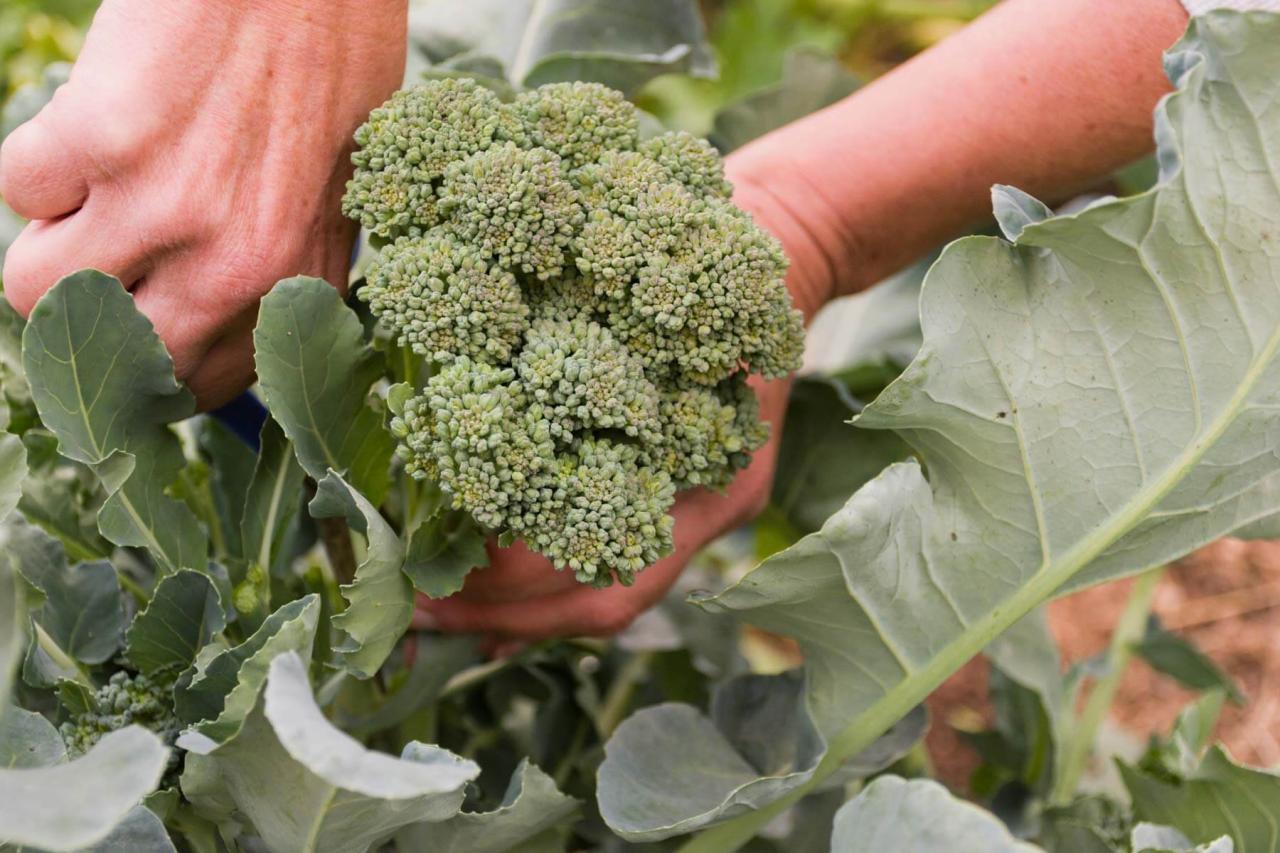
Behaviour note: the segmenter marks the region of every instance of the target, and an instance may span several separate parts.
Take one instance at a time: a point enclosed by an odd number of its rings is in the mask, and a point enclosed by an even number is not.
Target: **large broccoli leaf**
[[[169,752],[158,737],[138,725],[108,734],[84,756],[72,762],[48,766],[0,770],[0,835],[6,842],[54,851],[80,850],[105,838],[157,784],[165,768]]]
[[[57,435],[61,454],[92,467],[110,495],[97,516],[102,534],[117,545],[147,547],[167,570],[207,567],[207,538],[188,507],[165,493],[185,463],[181,446],[167,425],[191,414],[194,399],[174,378],[172,361],[148,319],[138,312],[131,297],[116,278],[87,269],[63,278],[36,303],[23,334],[23,361],[31,393],[44,425]]]
[[[70,565],[60,543],[40,528],[15,520],[0,530],[0,543],[21,575],[42,598],[38,606],[32,606],[32,618],[39,642],[33,642],[29,648],[24,674],[28,681],[39,686],[52,686],[58,677],[84,678],[76,669],[79,664],[101,664],[111,658],[119,648],[127,622],[117,573],[109,562],[99,561]]]
[[[925,779],[905,780],[892,775],[877,779],[837,812],[831,845],[832,853],[875,853],[892,850],[920,853],[1033,853],[1041,848],[1016,840],[995,816],[971,804],[955,798],[941,784]]]
[[[352,528],[365,536],[367,544],[365,558],[358,567],[353,582],[340,588],[349,605],[331,620],[333,627],[344,633],[346,639],[335,649],[349,672],[360,678],[370,678],[375,675],[409,626],[414,610],[413,585],[403,571],[406,555],[405,545],[375,507],[333,471],[319,482],[316,497],[308,507],[315,518],[344,517]]]
[[[578,801],[560,792],[551,777],[524,758],[514,772],[501,803],[496,809],[486,812],[462,812],[443,822],[414,824],[397,834],[396,841],[399,850],[430,850],[436,853],[515,853],[528,850],[534,839],[540,840],[577,816]],[[564,849],[562,838],[556,849]]]
[[[410,22],[410,45],[437,67],[507,78],[515,86],[535,86],[555,81],[586,80],[600,82],[629,94],[654,77],[666,73],[685,72],[706,78],[715,74],[715,62],[706,41],[701,15],[696,0],[647,0],[642,4],[627,0],[434,0],[412,6]]]
[[[400,757],[369,751],[328,722],[314,700],[303,659],[289,652],[272,661],[263,697],[236,738],[204,755],[189,755],[182,786],[197,805],[203,797],[230,798],[236,809],[250,820],[268,849],[361,853],[402,827],[418,821],[440,821],[454,816],[462,804],[465,786],[479,774],[479,767],[440,748],[411,742]]]
[[[144,609],[134,618],[126,633],[126,654],[129,661],[143,673],[152,674],[167,668],[184,669],[195,661],[197,654],[214,635],[225,627],[226,616],[219,592],[209,576],[189,570],[183,570],[161,579]]]
[[[318,482],[331,470],[337,471],[376,506],[381,503],[389,484],[389,470],[393,441],[382,427],[380,417],[365,401],[373,383],[382,375],[375,353],[365,344],[360,322],[333,287],[319,278],[297,277],[279,282],[262,301],[254,336],[257,372],[270,412],[293,443],[300,465]]]
[[[209,743],[221,743],[234,736],[242,727],[245,719],[255,706],[271,662],[282,653],[297,653],[308,661],[314,642],[321,608],[318,596],[309,595],[284,605],[270,615],[247,640],[206,660],[199,660],[181,676],[175,688],[175,709],[179,718],[192,726],[178,740],[184,748],[210,749]]]
[[[1280,825],[1276,822],[1280,809],[1280,775],[1235,764],[1219,747],[1210,748],[1200,764],[1186,779],[1171,779],[1136,768],[1122,765],[1121,772],[1137,818],[1175,827],[1196,843],[1209,843],[1224,835],[1230,836],[1241,853],[1276,850],[1280,843]]]
[[[822,529],[766,562],[729,590],[701,602],[800,640],[807,660],[806,707],[827,743],[827,753],[809,781],[770,806],[711,830],[688,845],[688,850],[731,850],[870,742],[967,660],[1040,603],[1061,590],[1148,569],[1273,513],[1280,494],[1280,369],[1275,362],[1280,340],[1280,113],[1272,109],[1280,17],[1215,13],[1193,21],[1189,33],[1167,56],[1166,67],[1179,90],[1156,113],[1164,179],[1144,196],[1102,202],[1072,216],[1050,218],[1020,195],[997,207],[1012,242],[978,236],[952,243],[929,273],[922,295],[923,348],[911,366],[858,419],[862,427],[894,430],[916,449],[922,463],[898,463],[861,489]],[[611,826],[628,837],[661,837],[690,827],[694,805],[657,804]],[[609,767],[601,771],[602,802],[652,784],[641,765]],[[720,794],[730,803],[742,784],[727,778]]]

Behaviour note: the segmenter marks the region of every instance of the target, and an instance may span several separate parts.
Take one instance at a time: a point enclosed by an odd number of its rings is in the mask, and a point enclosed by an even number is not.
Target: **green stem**
[[[122,571],[118,571],[117,575],[120,585],[135,598],[140,605],[145,605],[150,597],[150,593],[146,590],[136,581],[131,578]]]
[[[41,650],[60,668],[74,673],[75,680],[92,690],[94,686],[91,680],[83,668],[61,648],[58,644],[43,628],[39,623],[33,621],[37,642]]]
[[[634,654],[621,668],[606,694],[596,719],[596,727],[602,741],[607,740],[621,722],[640,683],[647,677],[655,654],[647,651]]]
[[[1098,730],[1110,709],[1121,681],[1130,661],[1134,644],[1141,639],[1145,631],[1156,588],[1164,572],[1161,567],[1138,577],[1128,601],[1112,633],[1105,660],[1105,674],[1094,686],[1079,717],[1069,735],[1052,797],[1053,803],[1066,804],[1072,799],[1091,755]]]
[[[572,772],[583,747],[590,727],[585,716],[580,718],[575,730],[571,743],[558,763],[552,778],[557,789],[563,790]]]

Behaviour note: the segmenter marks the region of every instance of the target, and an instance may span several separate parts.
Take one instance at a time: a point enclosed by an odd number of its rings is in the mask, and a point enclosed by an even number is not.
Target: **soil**
[[[1247,699],[1242,707],[1226,707],[1216,734],[1237,761],[1270,768],[1280,763],[1280,541],[1244,542],[1227,538],[1171,566],[1157,590],[1154,609],[1166,628],[1183,634],[1235,679]],[[987,665],[980,657],[967,664],[933,694],[929,701],[934,723],[926,741],[938,776],[957,791],[964,791],[978,759],[957,731],[978,729],[990,721],[991,711],[986,695]],[[1131,581],[1118,581],[1065,597],[1050,604],[1050,622],[1066,663],[1098,654],[1106,647],[1112,627],[1126,604]],[[1141,741],[1151,733],[1167,731],[1180,710],[1194,695],[1136,659],[1124,676],[1110,720]]]

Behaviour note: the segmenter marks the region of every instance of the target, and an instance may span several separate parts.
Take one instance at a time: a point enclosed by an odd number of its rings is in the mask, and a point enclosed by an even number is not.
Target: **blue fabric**
[[[211,415],[235,434],[256,452],[260,449],[260,434],[268,416],[267,410],[251,392],[245,392],[226,405],[212,412]]]

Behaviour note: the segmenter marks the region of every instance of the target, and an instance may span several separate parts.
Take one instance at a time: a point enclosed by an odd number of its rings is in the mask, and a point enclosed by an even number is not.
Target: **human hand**
[[[405,0],[329,0],[322,4],[233,0],[210,4],[105,0],[69,80],[39,115],[9,135],[0,154],[0,194],[17,213],[32,220],[8,252],[4,269],[5,297],[24,315],[60,277],[81,268],[94,267],[121,278],[170,350],[178,377],[188,382],[203,408],[216,407],[249,386],[253,372],[251,336],[259,300],[279,278],[308,273],[344,289],[355,228],[339,212],[355,128],[402,83],[406,10]]]
[[[417,628],[491,635],[501,648],[509,641],[524,641],[553,637],[615,634],[664,597],[692,556],[712,540],[754,518],[766,505],[771,487],[790,380],[763,382],[754,378],[750,381],[759,398],[761,418],[771,426],[771,437],[723,494],[697,488],[679,494],[671,511],[674,520],[674,553],[640,572],[633,585],[597,589],[578,583],[571,572],[556,572],[549,561],[518,543],[507,549],[489,543],[490,566],[471,572],[461,592],[442,601],[420,597],[414,624]],[[824,303],[832,288],[829,265],[802,223],[789,214],[765,181],[738,169],[732,156],[726,163],[728,175],[736,184],[734,201],[751,213],[758,223],[781,240],[791,260],[787,283],[796,304],[810,317]]]

